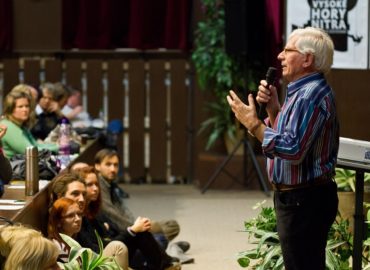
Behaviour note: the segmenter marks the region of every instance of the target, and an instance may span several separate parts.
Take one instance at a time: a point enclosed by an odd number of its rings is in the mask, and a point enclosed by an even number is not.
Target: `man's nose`
[[[80,202],[84,202],[84,196],[82,194],[78,196],[78,201]]]

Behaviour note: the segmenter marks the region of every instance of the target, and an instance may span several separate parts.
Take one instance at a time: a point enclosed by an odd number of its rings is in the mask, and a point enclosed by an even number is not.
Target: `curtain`
[[[12,37],[13,23],[12,0],[0,0],[0,52],[2,52],[11,51],[12,47]]]
[[[271,66],[279,67],[281,62],[277,60],[278,53],[279,54],[283,47],[283,10],[284,6],[281,0],[266,0],[265,5],[266,3],[266,33],[270,33],[267,38],[268,39],[267,44],[269,44],[268,50],[269,52],[269,58],[268,60]]]
[[[186,0],[77,0],[63,0],[62,31],[63,49],[77,48],[82,49],[107,49],[122,48],[155,49],[160,48],[185,50],[189,49],[190,14],[192,1]]]

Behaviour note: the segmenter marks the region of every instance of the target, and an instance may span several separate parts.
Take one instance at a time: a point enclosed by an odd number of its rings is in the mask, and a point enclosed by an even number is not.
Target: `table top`
[[[337,165],[340,167],[345,167],[351,169],[360,169],[365,171],[370,172],[370,163],[366,163],[366,162],[350,160],[338,158],[337,161]]]

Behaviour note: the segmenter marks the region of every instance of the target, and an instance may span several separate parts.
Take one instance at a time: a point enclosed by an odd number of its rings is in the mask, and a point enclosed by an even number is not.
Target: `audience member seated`
[[[9,270],[33,270],[37,269],[44,270],[53,270],[60,269],[57,264],[57,259],[59,254],[59,250],[53,242],[46,238],[44,238],[40,232],[20,225],[7,225],[0,228],[0,269]]]
[[[76,213],[81,213],[84,211],[86,203],[85,199],[86,191],[85,183],[77,174],[71,173],[60,173],[53,181],[50,197],[52,205],[49,211],[49,222],[48,227],[49,237],[58,240],[56,234],[59,233],[63,226],[66,227],[72,226],[73,219],[75,223],[72,227],[75,227],[82,222],[80,221],[75,221],[81,219]],[[121,241],[111,241],[104,247],[103,254],[108,257],[114,257],[115,259],[122,269],[127,270],[128,268],[128,253],[127,248]],[[62,198],[66,198],[69,199],[78,205],[79,210],[75,207],[69,208],[72,204],[65,200],[63,201],[58,201]],[[73,213],[71,212],[76,211],[72,218],[68,220],[62,217],[68,212]],[[98,252],[100,251],[95,249],[94,251]],[[59,246],[63,246],[63,242]],[[79,244],[83,246],[83,242]],[[75,231],[73,235],[77,232]]]
[[[88,113],[84,110],[81,104],[81,93],[79,90],[73,89],[72,88],[71,93],[67,101],[67,104],[63,107],[62,112],[70,121],[72,125],[72,127],[77,128],[83,128],[90,127],[91,125],[90,117]]]
[[[67,103],[68,100],[72,92],[72,88],[68,86],[67,86],[60,82],[55,82],[54,85],[55,92],[54,93],[54,99],[58,104],[59,110],[60,108],[60,113],[63,114],[61,111]]]
[[[116,182],[117,180],[119,165],[119,157],[117,152],[112,149],[101,149],[95,156],[95,168],[98,173],[102,197],[102,212],[112,220],[113,222],[122,226],[129,227],[135,221],[132,213],[126,206],[121,195],[122,191]],[[180,227],[177,221],[173,220],[166,220],[159,222],[152,222],[151,232],[154,233],[164,234],[166,238],[165,241],[170,241],[176,237],[179,233]]]
[[[0,148],[0,198],[2,195],[2,190],[1,192],[2,185],[7,184],[8,184],[11,179],[12,175],[12,169],[9,161],[4,155],[2,148]],[[7,128],[5,125],[0,124],[0,139],[6,134]]]
[[[43,140],[47,137],[50,132],[56,127],[60,120],[63,115],[62,114],[58,103],[55,99],[55,95],[56,90],[55,89],[54,84],[47,82],[40,85],[41,92],[41,96],[37,105],[36,108],[37,119],[35,124],[32,127],[31,132],[36,139]]]
[[[94,231],[97,231],[105,241],[117,240],[123,242],[127,247],[129,251],[129,265],[134,269],[179,269],[180,265],[173,264],[173,259],[165,253],[158,244],[149,231],[152,222],[147,218],[143,217],[138,217],[130,227],[124,228],[112,222],[100,211],[101,203],[101,194],[98,179],[95,171],[93,167],[89,166],[76,171],[81,178],[85,180],[86,188],[86,203],[85,216],[82,224],[82,228],[78,236],[79,241],[83,246],[95,249],[99,246],[94,236]]]
[[[5,98],[3,109],[3,118],[0,122],[0,124],[7,126],[7,132],[1,139],[1,141],[6,157],[10,158],[17,154],[25,154],[25,151],[28,146],[36,146],[40,149],[48,149],[54,152],[58,152],[58,145],[54,144],[46,144],[38,143],[32,135],[29,129],[34,120],[34,116],[31,112],[31,108],[33,101],[32,97],[30,96],[28,86],[24,85],[23,87],[16,86],[15,89],[10,91]]]

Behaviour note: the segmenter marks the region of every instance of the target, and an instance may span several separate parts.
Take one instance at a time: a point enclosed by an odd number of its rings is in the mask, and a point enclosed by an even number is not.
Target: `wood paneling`
[[[24,83],[32,85],[37,86],[40,84],[40,61],[38,60],[32,60],[26,59],[24,62]]]
[[[4,59],[3,62],[3,66],[4,86],[4,90],[3,94],[5,98],[5,96],[13,87],[19,83],[19,63],[18,59]]]
[[[65,80],[66,84],[78,89],[82,89],[86,81],[87,110],[92,117],[96,118],[103,107],[106,99],[108,107],[107,118],[108,124],[112,119],[127,120],[124,132],[128,139],[127,156],[123,156],[123,138],[121,134],[117,141],[117,149],[121,157],[125,159],[125,172],[129,177],[125,179],[150,179],[155,182],[165,182],[169,176],[184,178],[187,176],[188,152],[188,116],[190,108],[188,100],[188,87],[185,83],[188,74],[186,69],[187,59],[174,54],[162,55],[158,54],[148,57],[130,52],[119,56],[115,53],[87,53],[79,55],[74,53],[58,55],[43,55],[28,57],[19,57],[7,58],[0,60],[0,70],[3,74],[5,87],[9,86],[8,91],[19,82],[20,73],[29,82],[33,84],[39,84],[41,80],[56,82]],[[105,97],[103,89],[107,85],[107,94]],[[24,69],[21,69],[19,63],[24,63]],[[127,103],[129,107],[125,109]]]
[[[166,111],[168,103],[165,82],[166,71],[165,70],[165,60],[149,60],[150,68],[149,72],[150,84],[150,128],[149,132],[150,136],[150,167],[149,172],[154,181],[160,179],[166,179],[167,148],[166,131],[167,133],[166,125]]]
[[[144,169],[144,127],[145,105],[145,78],[144,61],[139,59],[128,60],[129,68],[128,72],[129,84],[129,129],[128,127],[129,135],[129,161],[130,165],[129,172],[132,178],[141,178],[146,176],[146,173]]]
[[[94,60],[86,60],[86,64],[87,92],[88,104],[87,110],[92,118],[96,118],[99,117],[99,113],[103,106],[103,98],[104,94],[102,80],[103,71],[102,68],[102,60],[98,60],[92,59]]]
[[[66,67],[65,72],[66,80],[66,84],[69,85],[74,88],[78,89],[82,89],[81,83],[82,71],[82,60],[80,59],[68,59],[65,61]]]
[[[176,176],[186,176],[187,162],[188,153],[187,152],[188,140],[187,142],[188,116],[189,105],[188,102],[188,93],[184,78],[186,78],[186,60],[174,60],[170,62],[171,67],[170,71],[171,81],[171,92],[170,90],[171,98],[171,142],[172,174]]]
[[[62,64],[60,60],[58,59],[47,59],[45,62],[45,81],[52,82],[58,82],[62,81]]]

